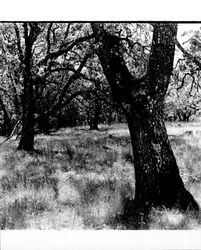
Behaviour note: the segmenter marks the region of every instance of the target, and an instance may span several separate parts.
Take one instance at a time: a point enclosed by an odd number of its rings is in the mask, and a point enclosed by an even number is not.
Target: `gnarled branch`
[[[175,39],[175,43],[178,48],[183,52],[184,56],[185,56],[189,59],[192,60],[201,70],[201,62],[199,58],[190,54],[189,52],[185,50],[181,44],[179,43],[177,39]]]
[[[94,37],[93,33],[92,35],[90,35],[82,37],[79,38],[69,44],[69,42],[66,46],[62,46],[64,47],[54,52],[50,53],[45,56],[45,58],[44,58],[38,62],[36,66],[40,66],[39,67],[44,64],[46,64],[49,59],[55,59],[60,56],[68,52],[72,49],[73,49],[74,46],[78,45],[78,44],[83,42],[89,40]]]

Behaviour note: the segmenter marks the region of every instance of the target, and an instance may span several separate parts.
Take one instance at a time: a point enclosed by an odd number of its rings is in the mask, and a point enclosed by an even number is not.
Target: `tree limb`
[[[200,70],[201,68],[201,62],[197,57],[192,55],[184,49],[182,45],[179,43],[177,39],[175,39],[175,43],[179,49],[183,52],[184,56],[185,56],[194,62],[199,68]]]
[[[91,26],[96,38],[96,40],[98,47],[96,51],[103,67],[103,71],[113,91],[113,95],[116,100],[121,103],[128,100],[131,96],[131,92],[138,94],[141,87],[144,83],[146,79],[146,75],[140,78],[136,78],[132,75],[127,66],[122,54],[121,49],[121,45],[119,37],[111,34],[104,30],[104,23],[91,23]]]
[[[186,77],[189,76],[192,78],[192,85],[195,84],[195,78],[192,74],[188,73],[185,73],[183,78],[182,79],[181,85],[178,87],[177,86],[177,90],[181,90],[179,89],[183,88],[185,81]]]
[[[70,28],[71,23],[68,23],[66,30],[64,34],[64,39],[65,41],[68,36]]]
[[[69,44],[62,46],[64,47],[54,52],[50,53],[45,56],[45,58],[44,58],[38,62],[36,66],[40,66],[39,67],[43,64],[46,64],[49,59],[55,59],[61,55],[63,55],[63,54],[68,52],[75,46],[94,37],[94,35],[93,34],[83,37],[78,38],[74,41]]]
[[[51,47],[50,40],[50,33],[53,23],[50,23],[47,30],[47,34],[46,38],[47,44],[47,54],[51,53],[50,52],[50,45]]]
[[[18,126],[21,122],[21,120],[18,120],[18,121],[15,125],[11,133],[4,141],[0,143],[0,146],[13,137],[14,134]]]
[[[16,23],[14,23],[14,27],[16,35],[17,41],[17,45],[19,54],[19,58],[21,62],[22,64],[24,60],[23,50],[22,52],[21,42],[19,29]]]
[[[54,114],[58,112],[58,110],[62,109],[64,106],[68,105],[71,101],[77,97],[77,96],[82,95],[89,91],[90,90],[84,91],[77,91],[72,94],[71,95],[71,96],[66,99],[66,100],[62,102],[58,102],[53,105],[50,109],[46,111],[42,114],[37,117],[35,117],[35,122],[37,122],[42,117],[46,115],[51,116],[49,115]]]
[[[62,107],[66,105],[66,102],[68,103],[77,96],[77,95],[81,93],[80,91],[76,92],[76,94],[74,94],[70,97],[69,102],[67,101],[66,100],[63,104],[63,99],[66,93],[66,92],[72,83],[80,77],[80,73],[82,69],[86,63],[88,59],[91,54],[91,53],[87,54],[86,54],[83,59],[75,73],[73,74],[63,87],[59,94],[55,94],[57,95],[52,99],[56,100],[52,107],[47,111],[46,112],[45,114],[51,114],[55,112]],[[83,94],[83,91],[82,92]]]

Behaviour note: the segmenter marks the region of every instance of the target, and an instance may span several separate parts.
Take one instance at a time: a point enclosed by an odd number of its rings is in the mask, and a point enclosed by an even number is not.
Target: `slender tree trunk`
[[[100,104],[98,100],[95,100],[95,104],[94,104],[95,106],[93,112],[92,110],[92,114],[89,114],[90,118],[89,117],[89,122],[90,130],[99,130],[98,126],[99,122],[99,120],[101,109]]]
[[[11,121],[5,105],[1,97],[0,98],[0,105],[2,108],[4,114],[3,121],[2,131],[2,135],[6,135],[5,136],[9,135],[12,131]]]
[[[121,44],[119,38],[110,34],[103,29],[103,24],[92,23],[92,28],[96,36],[99,47],[97,52],[103,68],[104,73],[112,89],[114,98],[122,108],[127,120],[130,133],[133,150],[136,185],[135,194],[135,199],[131,206],[128,202],[125,206],[126,216],[135,215],[135,219],[140,220],[140,214],[147,214],[152,207],[164,206],[171,208],[175,207],[184,210],[190,209],[196,211],[200,210],[197,203],[189,192],[185,188],[182,180],[179,174],[179,170],[172,150],[168,138],[163,117],[164,99],[168,86],[172,70],[174,57],[175,44],[174,40],[177,32],[177,25],[173,24],[156,24],[154,28],[153,38],[151,52],[148,65],[148,72],[144,77],[137,79],[130,73],[125,63],[121,50]]]
[[[28,24],[24,23],[23,25],[24,29],[25,48],[24,63],[25,67],[24,68],[23,78],[24,76],[24,83],[23,81],[24,88],[22,104],[23,109],[22,126],[22,132],[20,142],[18,148],[18,149],[28,151],[33,151],[34,149],[34,97],[33,88],[34,82],[32,78],[32,73],[31,69],[32,65],[32,49],[33,45],[37,38],[40,32],[40,28],[38,27],[37,23],[29,23],[29,25],[30,30],[28,30]]]

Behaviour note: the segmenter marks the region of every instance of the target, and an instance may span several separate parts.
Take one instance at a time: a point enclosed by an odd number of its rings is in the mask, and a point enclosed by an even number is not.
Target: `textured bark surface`
[[[90,130],[99,130],[98,126],[99,122],[100,112],[101,114],[101,109],[100,104],[98,100],[95,100],[94,109],[95,110],[90,111],[93,113],[89,113],[89,117],[88,120],[90,121],[88,121],[90,128]]]
[[[50,132],[49,116],[45,114],[43,114],[39,117],[38,122],[38,126],[39,132],[45,134],[49,134]]]
[[[33,85],[28,72],[25,72],[28,74],[24,76],[24,85],[23,104],[23,110],[22,125],[22,129],[20,142],[18,148],[18,149],[22,150],[31,151],[34,149],[34,122],[33,111],[34,107],[33,100]]]
[[[34,149],[34,107],[33,88],[34,82],[32,78],[31,65],[32,67],[32,48],[35,41],[40,32],[40,30],[36,23],[29,24],[30,27],[30,31],[28,31],[28,24],[24,23],[23,25],[24,29],[25,48],[24,63],[24,70],[23,75],[24,79],[23,81],[24,89],[22,103],[23,108],[22,127],[22,132],[20,142],[18,148],[18,149],[22,150],[31,151]]]
[[[0,107],[1,107],[4,114],[3,118],[3,122],[1,130],[1,134],[6,136],[10,135],[10,134],[12,131],[11,121],[5,105],[3,101],[1,95],[0,97]]]
[[[131,74],[127,68],[120,49],[121,45],[119,38],[109,34],[104,29],[102,24],[93,23],[92,28],[96,36],[98,47],[97,53],[103,68],[104,73],[111,87],[115,99],[124,111],[127,120],[130,133],[134,156],[135,177],[136,181],[135,200],[133,204],[126,205],[126,215],[146,213],[153,207],[163,206],[171,208],[176,207],[182,210],[190,209],[196,211],[200,210],[197,203],[189,192],[185,188],[182,180],[179,174],[179,170],[169,142],[163,118],[163,110],[164,98],[168,87],[173,65],[175,46],[175,39],[177,32],[177,24],[165,24],[159,23],[154,26],[153,38],[147,73],[141,79],[137,79]]]

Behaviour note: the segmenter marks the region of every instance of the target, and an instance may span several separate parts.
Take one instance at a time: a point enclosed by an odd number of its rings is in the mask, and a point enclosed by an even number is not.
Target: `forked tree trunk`
[[[126,66],[121,50],[121,44],[119,38],[108,33],[101,24],[92,23],[92,28],[96,36],[99,47],[97,53],[103,68],[104,73],[112,89],[114,98],[122,108],[127,120],[133,149],[134,159],[135,176],[136,184],[134,206],[126,204],[127,208],[134,211],[126,211],[127,215],[132,214],[136,215],[135,219],[140,219],[140,214],[146,214],[154,207],[158,207],[178,208],[182,210],[189,210],[199,211],[198,205],[190,193],[185,188],[182,180],[179,174],[179,170],[172,150],[169,142],[164,122],[163,115],[164,98],[167,90],[172,70],[174,57],[175,44],[174,40],[177,32],[177,25],[173,24],[156,24],[154,28],[152,45],[147,74],[140,79],[135,79]]]

